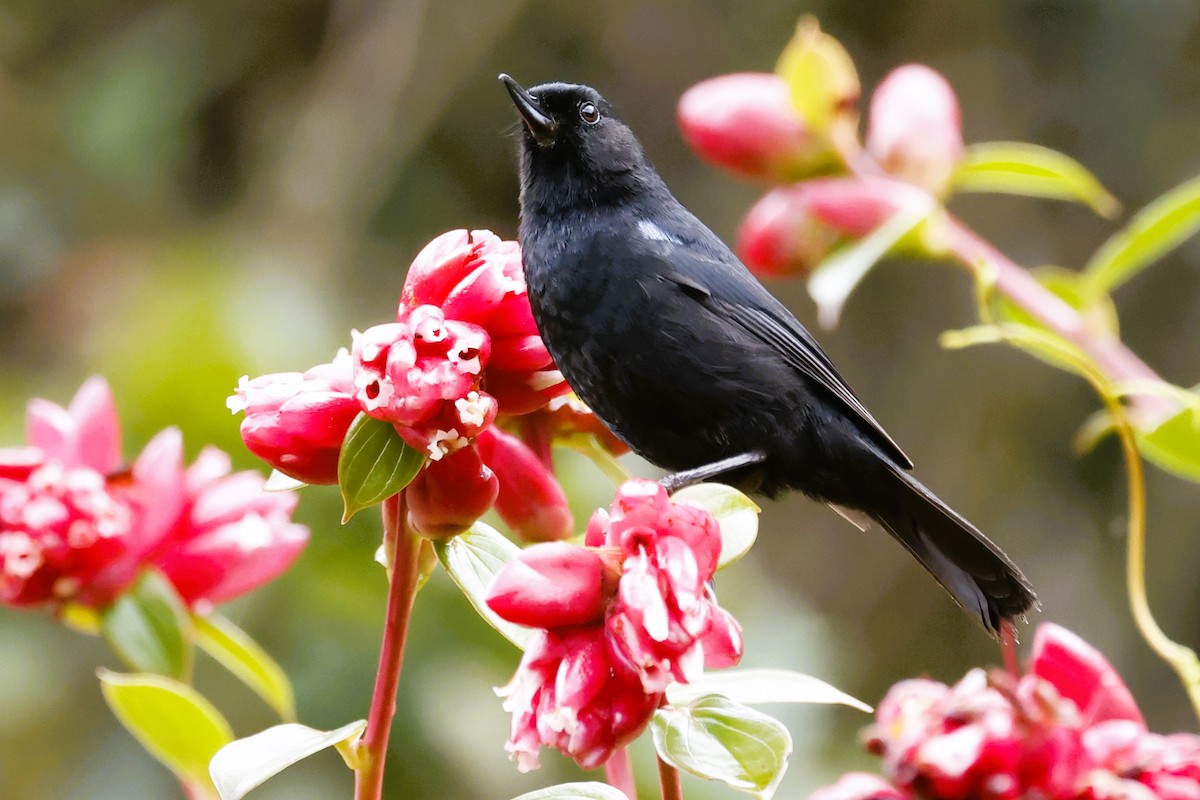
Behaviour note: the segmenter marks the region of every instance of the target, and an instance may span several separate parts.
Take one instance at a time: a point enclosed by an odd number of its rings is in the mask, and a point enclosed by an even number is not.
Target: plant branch
[[[1079,312],[1043,286],[1025,269],[1018,265],[952,215],[947,214],[948,249],[952,257],[1056,333],[1076,345],[1093,360],[1109,382],[1128,381],[1146,381],[1161,382],[1161,378],[1120,340],[1089,326]],[[1141,428],[1152,427],[1178,410],[1178,405],[1160,393],[1130,393],[1132,414]]]
[[[678,769],[672,766],[659,757],[658,763],[661,791],[661,800],[683,800],[683,794]]]
[[[630,800],[637,800],[636,786],[627,747],[622,747],[617,749],[605,764],[606,779],[607,783],[622,792]]]
[[[396,700],[409,622],[419,579],[419,555],[422,540],[407,527],[403,492],[385,500],[382,506],[385,550],[389,555],[391,570],[383,638],[375,685],[366,730],[353,749],[357,760],[354,800],[382,800],[383,777],[390,729],[396,708]]]

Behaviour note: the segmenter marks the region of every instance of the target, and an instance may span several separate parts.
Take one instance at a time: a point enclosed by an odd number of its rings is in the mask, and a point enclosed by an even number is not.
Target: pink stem
[[[389,587],[385,624],[377,675],[366,730],[354,749],[357,761],[354,800],[382,800],[383,777],[390,729],[396,708],[396,700],[408,628],[418,580],[419,566],[420,538],[407,528],[403,492],[383,502],[384,546],[390,557],[392,572]]]
[[[661,800],[683,800],[682,787],[678,770],[664,761],[660,757],[658,761],[661,791]]]
[[[1079,312],[1041,285],[1028,271],[1016,264],[955,217],[948,215],[949,235],[948,248],[955,259],[972,271],[991,270],[996,289],[1058,334],[1072,342],[1090,356],[1110,379],[1117,381],[1138,379],[1161,380],[1156,373],[1118,339],[1090,328]],[[1130,403],[1140,425],[1151,426],[1178,410],[1176,404],[1168,398],[1155,395],[1135,395]]]
[[[1005,619],[1001,621],[1000,634],[1000,643],[1005,669],[1014,680],[1020,677],[1015,628],[1011,620]]]
[[[608,784],[622,792],[631,800],[637,800],[636,785],[633,774],[629,754],[627,748],[622,747],[617,749],[605,764],[606,779]]]

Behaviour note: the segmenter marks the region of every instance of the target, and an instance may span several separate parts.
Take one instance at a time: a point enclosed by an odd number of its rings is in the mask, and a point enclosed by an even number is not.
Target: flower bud
[[[888,179],[854,177],[816,179],[791,187],[781,187],[768,192],[747,214],[738,231],[737,248],[747,266],[758,275],[768,277],[807,275],[839,245],[868,235],[900,210],[911,204],[928,202],[926,194],[906,184]]]
[[[244,377],[240,380],[237,392],[226,401],[233,412],[245,411],[246,415],[240,428],[241,436],[248,449],[276,469],[298,480],[312,484],[332,484],[337,482],[337,462],[343,440],[350,425],[361,409],[353,394],[352,362],[348,353],[342,349],[331,363],[317,366],[304,373],[275,373],[251,379]]]
[[[465,531],[481,516],[488,511],[496,500],[499,487],[496,475],[485,465],[475,447],[467,447],[449,454],[437,461],[430,461],[405,490],[410,524],[422,535],[434,539],[449,538]]]
[[[553,474],[521,440],[493,427],[482,432],[477,440],[477,447],[483,460],[496,474],[499,481],[499,491],[495,506],[502,519],[519,537],[527,541],[542,542],[559,540],[570,536],[574,529],[574,523],[565,493]]]
[[[517,624],[546,629],[551,629],[600,622],[605,606],[615,587],[615,581],[609,577],[603,561],[594,551],[563,541],[532,545],[503,567],[492,582],[486,600],[489,607],[504,619]]]
[[[875,90],[870,106],[866,148],[889,173],[940,196],[945,194],[954,171],[963,154],[960,109],[953,89],[939,73],[924,65],[910,64],[894,69]]]
[[[781,183],[802,179],[818,172],[833,159],[827,140],[813,133],[791,100],[789,87],[782,77],[768,73],[738,73],[711,78],[693,86],[682,95],[678,107],[678,121],[685,140],[705,161],[743,177]]]

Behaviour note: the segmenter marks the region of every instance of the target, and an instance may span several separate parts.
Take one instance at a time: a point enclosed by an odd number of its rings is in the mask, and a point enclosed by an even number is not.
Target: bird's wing
[[[739,264],[731,265],[703,255],[690,248],[676,245],[656,249],[663,262],[662,278],[675,284],[689,297],[735,323],[779,352],[789,365],[824,388],[863,424],[864,429],[880,448],[901,467],[911,470],[913,463],[860,401],[813,337],[789,311]]]

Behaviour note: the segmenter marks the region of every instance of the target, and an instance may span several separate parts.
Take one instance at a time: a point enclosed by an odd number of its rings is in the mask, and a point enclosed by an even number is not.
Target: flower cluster
[[[926,66],[913,64],[897,68],[880,83],[871,98],[865,142],[859,144],[854,128],[856,93],[847,91],[830,98],[826,108],[810,107],[802,113],[785,78],[775,74],[745,73],[720,76],[695,85],[682,96],[677,112],[684,137],[702,158],[739,176],[775,185],[749,212],[738,232],[738,250],[748,267],[764,276],[806,275],[837,247],[867,235],[898,211],[945,195],[964,151],[959,106],[952,88],[940,74]],[[852,64],[832,38],[799,36],[786,51],[781,66],[801,48],[822,49],[825,78],[821,85],[858,87]],[[849,175],[851,164],[857,169],[866,161],[875,162],[881,175]],[[915,245],[935,250],[938,242],[917,239]]]
[[[264,493],[262,476],[249,472],[231,474],[228,456],[208,448],[190,468],[184,469],[182,436],[172,427],[155,437],[127,470],[122,470],[117,417],[109,388],[101,378],[92,378],[82,386],[67,410],[45,400],[32,400],[27,415],[29,446],[0,450],[0,602],[17,606],[61,606],[73,602],[101,609],[121,593],[146,565],[161,569],[191,608],[230,599],[275,578],[293,562],[308,540],[308,530],[289,520],[297,499],[290,493]]]
[[[740,629],[731,615],[717,605],[710,582],[720,556],[721,536],[714,518],[703,509],[671,500],[656,482],[632,479],[620,487],[609,512],[598,511],[589,524],[584,547],[558,542],[530,547],[498,573],[486,599],[491,610],[511,622],[540,629],[539,639],[526,652],[511,683],[503,691],[505,709],[513,714],[511,739],[507,746],[523,771],[536,767],[539,746],[555,747],[588,769],[599,765],[642,730],[672,681],[693,681],[705,667],[730,667],[740,659],[742,648]]]
[[[1044,623],[1035,636],[1029,673],[1019,678],[975,669],[952,687],[931,680],[906,680],[894,686],[877,710],[876,723],[869,731],[867,747],[884,758],[885,779],[857,772],[814,794],[815,800],[868,800],[876,798],[947,800],[1040,797],[1050,800],[1192,800],[1200,796],[1200,737],[1186,734],[1166,736],[1149,733],[1129,690],[1099,652],[1062,627]]]
[[[339,352],[333,361],[301,373],[282,373],[242,380],[228,404],[232,411],[246,411],[240,432],[249,449],[282,472],[306,483],[336,483],[339,450],[353,421],[361,412],[392,425],[407,444],[426,455],[429,462],[409,487],[409,522],[424,535],[439,538],[461,533],[493,505],[515,533],[533,542],[564,538],[574,526],[565,496],[549,468],[549,450],[537,454],[526,442],[495,427],[496,418],[531,414],[570,433],[577,421],[556,423],[546,407],[569,391],[538,334],[526,292],[518,244],[485,231],[454,230],[435,238],[414,258],[403,287],[395,321],[354,333],[352,350]]]

